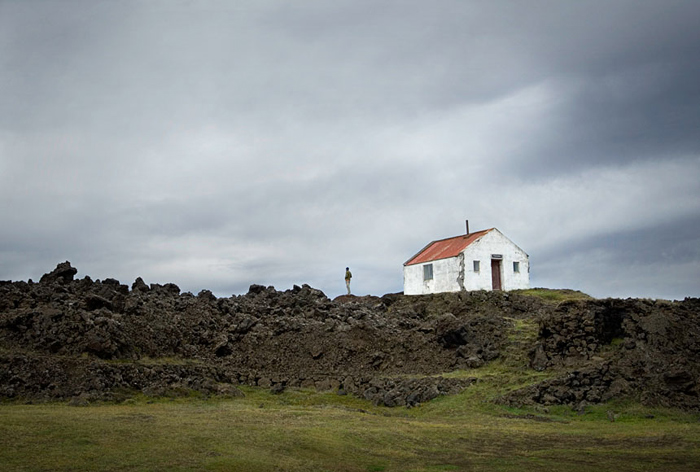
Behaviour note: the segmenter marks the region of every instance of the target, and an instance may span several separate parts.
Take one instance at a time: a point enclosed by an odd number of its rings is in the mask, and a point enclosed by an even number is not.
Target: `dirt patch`
[[[562,420],[557,420],[552,418],[536,415],[531,414],[519,415],[511,414],[502,415],[504,418],[513,419],[534,421],[537,422],[544,422],[548,423],[550,422],[554,422],[569,423]]]

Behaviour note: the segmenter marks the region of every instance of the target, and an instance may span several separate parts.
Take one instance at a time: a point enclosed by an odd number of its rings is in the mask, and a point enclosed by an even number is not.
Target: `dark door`
[[[492,284],[492,290],[502,290],[501,281],[501,260],[492,259],[491,262]]]

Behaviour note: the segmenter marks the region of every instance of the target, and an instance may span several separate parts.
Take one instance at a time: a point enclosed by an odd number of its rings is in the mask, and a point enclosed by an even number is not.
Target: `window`
[[[424,280],[432,280],[433,278],[433,265],[431,264],[427,264],[423,266],[424,272]]]
[[[480,271],[480,261],[478,260],[474,260],[473,263],[473,270],[475,273],[479,273]]]
[[[513,270],[515,273],[519,273],[520,271],[520,263],[518,262],[513,262]]]

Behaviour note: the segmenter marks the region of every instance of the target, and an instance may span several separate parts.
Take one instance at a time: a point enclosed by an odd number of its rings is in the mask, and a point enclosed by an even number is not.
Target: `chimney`
[[[466,223],[466,233],[468,236],[470,232],[469,229],[469,222],[467,218]]]

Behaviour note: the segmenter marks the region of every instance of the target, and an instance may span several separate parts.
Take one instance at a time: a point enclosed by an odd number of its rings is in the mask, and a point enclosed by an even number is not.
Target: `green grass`
[[[261,389],[245,388],[245,399],[151,399],[141,396],[120,404],[96,404],[85,407],[70,407],[63,403],[33,405],[9,404],[0,405],[0,469],[20,471],[86,471],[90,470],[129,471],[204,471],[438,471],[461,470],[528,471],[562,470],[580,471],[695,470],[700,466],[700,423],[697,416],[671,410],[650,410],[635,404],[602,405],[590,408],[583,416],[563,407],[551,408],[549,412],[501,407],[486,400],[498,390],[490,384],[498,369],[483,374],[484,380],[459,395],[443,397],[413,409],[376,407],[355,397],[294,390],[275,396]],[[607,410],[613,408],[618,417],[614,423],[607,420]]]
[[[515,290],[511,292],[523,295],[537,297],[545,301],[556,303],[567,300],[590,300],[592,297],[582,292],[576,290],[566,289],[531,288],[533,289]]]

